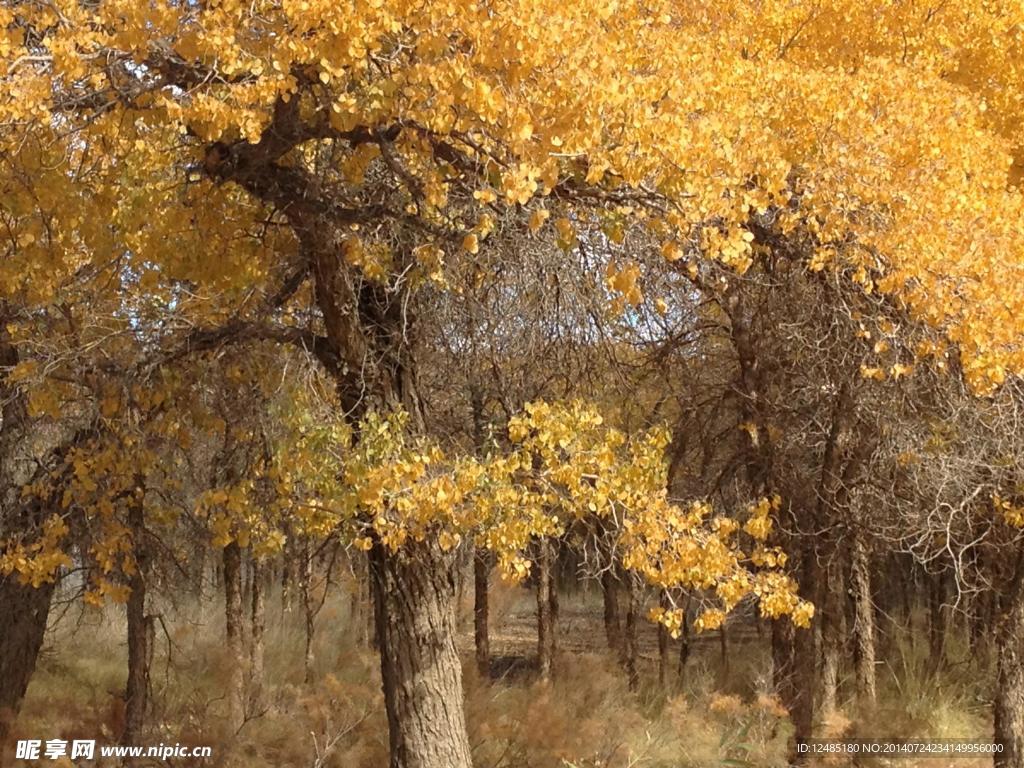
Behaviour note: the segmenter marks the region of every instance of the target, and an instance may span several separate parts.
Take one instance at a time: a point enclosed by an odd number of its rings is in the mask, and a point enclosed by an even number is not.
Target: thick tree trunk
[[[813,722],[813,681],[808,680],[807,665],[813,670],[814,659],[807,656],[805,647],[814,644],[808,637],[812,631],[795,628],[787,618],[774,620],[772,627],[773,680],[776,694],[788,711],[794,729],[790,740],[788,761],[790,765],[803,765],[807,757],[797,751],[796,744],[810,738]]]
[[[797,744],[812,738],[813,732],[815,697],[817,693],[817,660],[814,650],[814,627],[809,629],[795,628],[787,618],[774,621],[772,634],[773,676],[777,694],[789,713],[794,730],[790,741],[789,760],[791,765],[803,765],[808,757],[796,750]],[[819,579],[816,553],[811,546],[802,552],[800,575],[800,594],[817,605],[819,589]]]
[[[491,554],[482,548],[477,548],[474,554],[474,629],[475,655],[477,667],[480,677],[486,680],[490,678],[489,610],[489,584],[491,568]]]
[[[241,573],[241,550],[237,542],[232,542],[223,549],[223,569],[225,598],[226,644],[228,655],[228,687],[227,694],[229,709],[229,725],[235,733],[244,725],[245,709],[245,649],[242,632],[243,616]]]
[[[145,530],[143,502],[141,498],[133,500],[128,515],[136,568],[130,579],[130,590],[127,607],[128,673],[125,698],[126,705],[124,730],[121,743],[130,745],[140,743],[140,736],[145,721],[149,689],[150,633],[145,611],[147,579],[150,559]]]
[[[619,583],[613,565],[609,564],[601,573],[601,584],[604,613],[604,626],[607,643],[610,650],[617,655],[622,654],[622,626],[618,596],[619,590]]]
[[[792,704],[791,715],[795,730],[794,735],[797,741],[812,739],[816,698],[819,688],[818,669],[818,659],[815,648],[815,629],[813,625],[808,629],[796,628],[794,635],[794,658],[797,664],[793,671],[795,679],[795,699]],[[817,552],[812,549],[804,554],[805,559],[801,572],[800,590],[802,595],[813,603],[818,604],[820,600],[820,568],[817,561]]]
[[[995,756],[994,765],[998,768],[1024,768],[1024,580],[1019,572],[1005,602],[1005,608],[998,627],[997,660],[997,683],[994,707],[994,739],[1003,744],[1003,751]]]
[[[240,571],[241,591],[241,613],[242,619],[241,623],[242,643],[245,653],[246,680],[248,681],[248,673],[249,653],[252,646],[251,641],[251,625],[248,619],[252,600],[253,562],[250,548],[243,548]]]
[[[7,753],[6,743],[10,727],[17,716],[34,670],[45,634],[55,583],[45,583],[36,588],[22,584],[16,572],[6,575],[0,574],[0,762]],[[24,536],[31,541],[43,519],[45,510],[34,505],[26,506],[21,494],[22,486],[31,481],[37,462],[33,452],[35,441],[29,438],[32,427],[28,414],[24,395],[8,383],[4,374],[0,372],[0,546],[10,536]],[[19,353],[8,334],[9,309],[5,301],[0,300],[0,371],[11,369],[20,362]]]
[[[444,553],[432,542],[407,544],[398,553],[391,553],[378,541],[370,552],[377,634],[380,647],[382,677],[389,728],[390,768],[473,768],[464,715],[461,665],[454,642],[455,630],[454,600],[457,587],[453,553]]]
[[[555,648],[555,620],[552,602],[553,585],[552,562],[552,549],[550,540],[545,537],[537,540],[537,555],[536,559],[537,577],[537,590],[538,670],[540,679],[545,681],[550,679],[553,665]]]
[[[875,653],[875,626],[868,553],[860,536],[854,536],[851,547],[851,582],[854,611],[853,633],[856,693],[859,705],[871,707],[875,702],[876,696]]]
[[[346,264],[337,244],[351,223],[347,212],[342,212],[337,194],[296,183],[290,171],[275,162],[292,147],[303,121],[296,101],[278,104],[260,142],[233,144],[225,161],[222,145],[209,152],[209,171],[217,183],[237,183],[251,195],[284,211],[289,225],[310,260],[314,296],[322,318],[323,338],[313,351],[334,378],[341,412],[358,434],[360,420],[370,407],[402,408],[409,417],[405,428],[409,434],[423,434],[426,422],[416,389],[418,368],[413,351],[418,329],[408,280],[392,289],[364,281],[357,267]],[[453,639],[456,578],[450,557],[443,556],[432,543],[408,544],[398,554],[386,552],[379,541],[371,550],[376,633],[382,660],[382,672],[392,748],[391,768],[471,768],[462,703],[461,670]],[[411,249],[397,251],[395,268],[399,271],[416,263]]]
[[[53,583],[44,584],[37,588],[19,584],[17,575],[0,576],[0,614],[4,627],[0,634],[0,749],[4,748],[9,729],[19,711],[33,673],[45,633],[54,587]]]
[[[265,580],[264,564],[254,558],[252,562],[251,612],[250,616],[251,628],[250,634],[251,640],[249,666],[250,688],[250,697],[254,709],[261,703],[263,687],[265,647],[264,638],[266,621],[265,614]]]

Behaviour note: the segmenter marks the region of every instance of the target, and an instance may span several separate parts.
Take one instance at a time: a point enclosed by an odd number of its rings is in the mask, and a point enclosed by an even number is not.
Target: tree
[[[0,265],[0,298],[36,309],[52,306],[68,284],[92,288],[85,327],[113,308],[125,327],[148,324],[147,350],[200,350],[260,339],[304,348],[315,356],[334,386],[335,434],[357,456],[369,446],[391,458],[381,466],[362,453],[366,499],[346,505],[352,539],[369,548],[394,766],[469,766],[459,692],[461,671],[450,635],[453,555],[446,536],[485,532],[512,568],[523,561],[493,539],[504,521],[469,522],[432,494],[450,490],[436,477],[417,485],[420,518],[366,484],[430,464],[460,492],[473,464],[433,460],[421,380],[425,319],[465,279],[492,280],[477,258],[505,237],[532,238],[582,252],[598,238],[611,244],[603,270],[611,312],[628,314],[645,301],[643,272],[629,249],[642,236],[686,274],[717,263],[738,274],[796,242],[807,266],[884,295],[956,341],[965,376],[983,394],[1024,369],[1017,318],[1022,316],[1021,195],[1007,186],[1011,143],[1000,131],[1019,123],[1002,84],[1016,85],[1016,71],[971,42],[978,22],[1012,37],[1017,11],[991,2],[954,14],[954,55],[932,12],[914,28],[898,9],[877,19],[868,4],[775,11],[764,25],[753,6],[680,8],[672,2],[354,4],[258,2],[154,6],[116,0],[95,3],[4,3],[0,8],[0,73],[6,87],[0,106],[5,256]],[[685,579],[714,586],[727,570],[741,586],[720,596],[727,606],[753,586],[736,568],[724,521],[710,538],[694,537],[709,511],[699,504],[677,513],[648,483],[660,461],[648,458],[646,480],[602,465],[633,496],[619,499],[626,510],[656,499],[626,533],[626,565],[664,589],[681,580],[684,541],[724,558],[714,570]],[[779,573],[772,576],[768,613],[810,612]],[[548,463],[531,494],[580,483],[571,470],[559,470],[542,445],[533,453]],[[537,512],[513,538],[550,535],[558,518]],[[877,58],[852,57],[835,30],[853,28]],[[27,328],[14,328],[12,344],[28,346]],[[722,615],[707,611],[697,625],[713,627]],[[678,556],[675,574],[654,564]],[[511,472],[499,462],[480,476]]]

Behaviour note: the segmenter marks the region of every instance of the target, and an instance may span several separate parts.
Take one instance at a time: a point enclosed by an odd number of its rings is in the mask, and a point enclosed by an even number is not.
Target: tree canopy
[[[669,0],[222,1],[10,0],[0,3],[0,351],[4,431],[31,436],[35,459],[0,459],[18,470],[0,489],[33,525],[12,526],[0,569],[37,589],[73,563],[64,547],[74,510],[79,556],[91,558],[94,601],[128,599],[129,587],[107,574],[137,571],[140,508],[152,527],[198,518],[216,545],[275,552],[292,536],[335,537],[370,554],[387,683],[432,665],[418,617],[392,625],[404,587],[443,614],[451,583],[420,578],[416,563],[442,574],[467,538],[495,551],[506,574],[522,579],[530,569],[529,547],[583,524],[615,527],[619,562],[666,595],[651,615],[674,633],[683,623],[673,588],[715,593],[697,626],[712,629],[744,598],[756,595],[763,615],[809,626],[815,610],[788,571],[784,539],[773,522],[786,508],[844,507],[842,487],[871,458],[844,454],[848,433],[886,432],[857,413],[857,386],[910,378],[918,366],[963,377],[973,397],[990,398],[1024,372],[1024,201],[1018,184],[1024,161],[1024,6],[1001,0],[957,4],[847,0],[680,2]],[[580,348],[632,359],[623,338],[657,343],[664,358],[683,332],[717,321],[730,330],[672,363],[718,376],[715,344],[734,346],[736,407],[748,484],[739,512],[671,497],[672,472],[689,450],[679,433],[631,415],[668,399],[636,384],[635,401],[605,409],[608,392],[581,392],[554,404],[524,370],[539,352],[567,380],[583,368],[563,362]],[[819,335],[790,358],[806,370],[769,393],[762,334],[754,340],[762,282],[782,281],[795,301],[835,301],[843,311],[800,316]],[[396,684],[388,701],[394,765],[468,765],[467,742],[431,752],[428,727],[399,736],[397,723],[438,703]],[[786,398],[834,416],[823,437],[820,466],[795,439],[775,451],[785,419],[765,416]],[[462,375],[478,424],[470,441],[441,434],[445,416],[424,406],[426,392]],[[523,385],[503,401],[500,428],[483,434],[481,392],[488,370]],[[781,498],[780,486],[807,486],[805,464],[820,474],[816,501]],[[181,491],[189,455],[199,452],[217,471]],[[1000,492],[994,502],[1009,522],[1022,522],[1017,495]],[[848,333],[850,354],[838,362],[830,326]],[[415,658],[409,669],[388,667],[388,653]],[[460,712],[446,711],[448,729],[463,731]],[[443,636],[451,627],[443,617],[429,626]],[[453,645],[445,661],[459,680]],[[717,460],[706,450],[702,477]],[[797,467],[781,474],[772,457]]]

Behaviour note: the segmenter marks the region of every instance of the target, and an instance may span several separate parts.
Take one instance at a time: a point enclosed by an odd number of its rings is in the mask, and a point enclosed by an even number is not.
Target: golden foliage
[[[666,259],[677,259],[687,243],[743,273],[756,257],[754,221],[782,235],[800,230],[815,241],[810,269],[840,268],[866,290],[892,294],[914,314],[946,330],[961,352],[967,376],[982,393],[1024,368],[1019,318],[1024,316],[1021,216],[1024,208],[1009,172],[1024,143],[1020,3],[885,4],[856,0],[804,0],[767,6],[747,0],[687,3],[639,0],[382,2],[272,1],[175,4],[109,0],[20,4],[0,9],[0,140],[3,162],[6,255],[0,267],[0,294],[42,304],[55,300],[63,282],[91,264],[97,281],[119,276],[108,255],[123,252],[145,293],[166,299],[171,281],[182,278],[209,290],[188,302],[196,313],[209,314],[223,301],[243,301],[249,288],[264,281],[275,255],[295,248],[288,231],[251,236],[264,206],[198,172],[212,142],[257,142],[282,105],[297,103],[306,135],[286,162],[309,161],[316,141],[399,127],[388,153],[374,141],[343,142],[334,156],[354,197],[375,169],[402,169],[395,181],[428,246],[440,226],[455,225],[469,254],[483,246],[479,215],[500,206],[527,209],[529,229],[540,234],[552,210],[557,216],[552,234],[563,247],[572,247],[587,219],[571,209],[614,200],[664,238]],[[382,251],[355,259],[373,280],[387,277],[390,262]],[[639,288],[627,268],[609,276],[628,303],[640,301]],[[467,210],[453,211],[451,194],[472,189]]]

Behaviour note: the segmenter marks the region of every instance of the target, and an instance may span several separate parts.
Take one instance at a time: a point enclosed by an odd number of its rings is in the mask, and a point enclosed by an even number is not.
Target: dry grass
[[[717,637],[699,640],[682,679],[674,677],[668,691],[656,685],[655,632],[647,625],[641,634],[642,684],[637,692],[627,690],[624,675],[604,650],[599,606],[594,594],[563,596],[561,646],[554,683],[537,683],[526,661],[534,647],[532,598],[524,590],[499,584],[492,595],[493,653],[504,659],[521,659],[498,681],[480,681],[471,660],[471,615],[462,607],[467,713],[475,763],[480,768],[704,768],[708,766],[782,766],[790,727],[784,711],[768,691],[767,640],[749,627],[732,629],[727,664],[722,663]],[[204,765],[263,768],[377,768],[387,764],[387,739],[376,657],[362,645],[344,593],[326,602],[318,621],[314,685],[303,685],[303,634],[299,615],[285,616],[275,595],[269,596],[265,690],[239,734],[227,732],[224,693],[230,659],[225,658],[220,607],[213,601],[164,616],[168,634],[159,629],[152,675],[153,708],[147,743],[212,745],[215,757]],[[16,729],[22,738],[93,738],[113,744],[122,724],[125,665],[124,624],[118,609],[68,613],[53,630]],[[936,737],[984,737],[989,716],[975,687],[949,673],[928,675],[919,650],[906,646],[881,675],[883,705],[873,712],[855,713],[847,706],[822,725],[822,735],[839,736],[921,735]],[[960,760],[958,768],[976,768]]]

